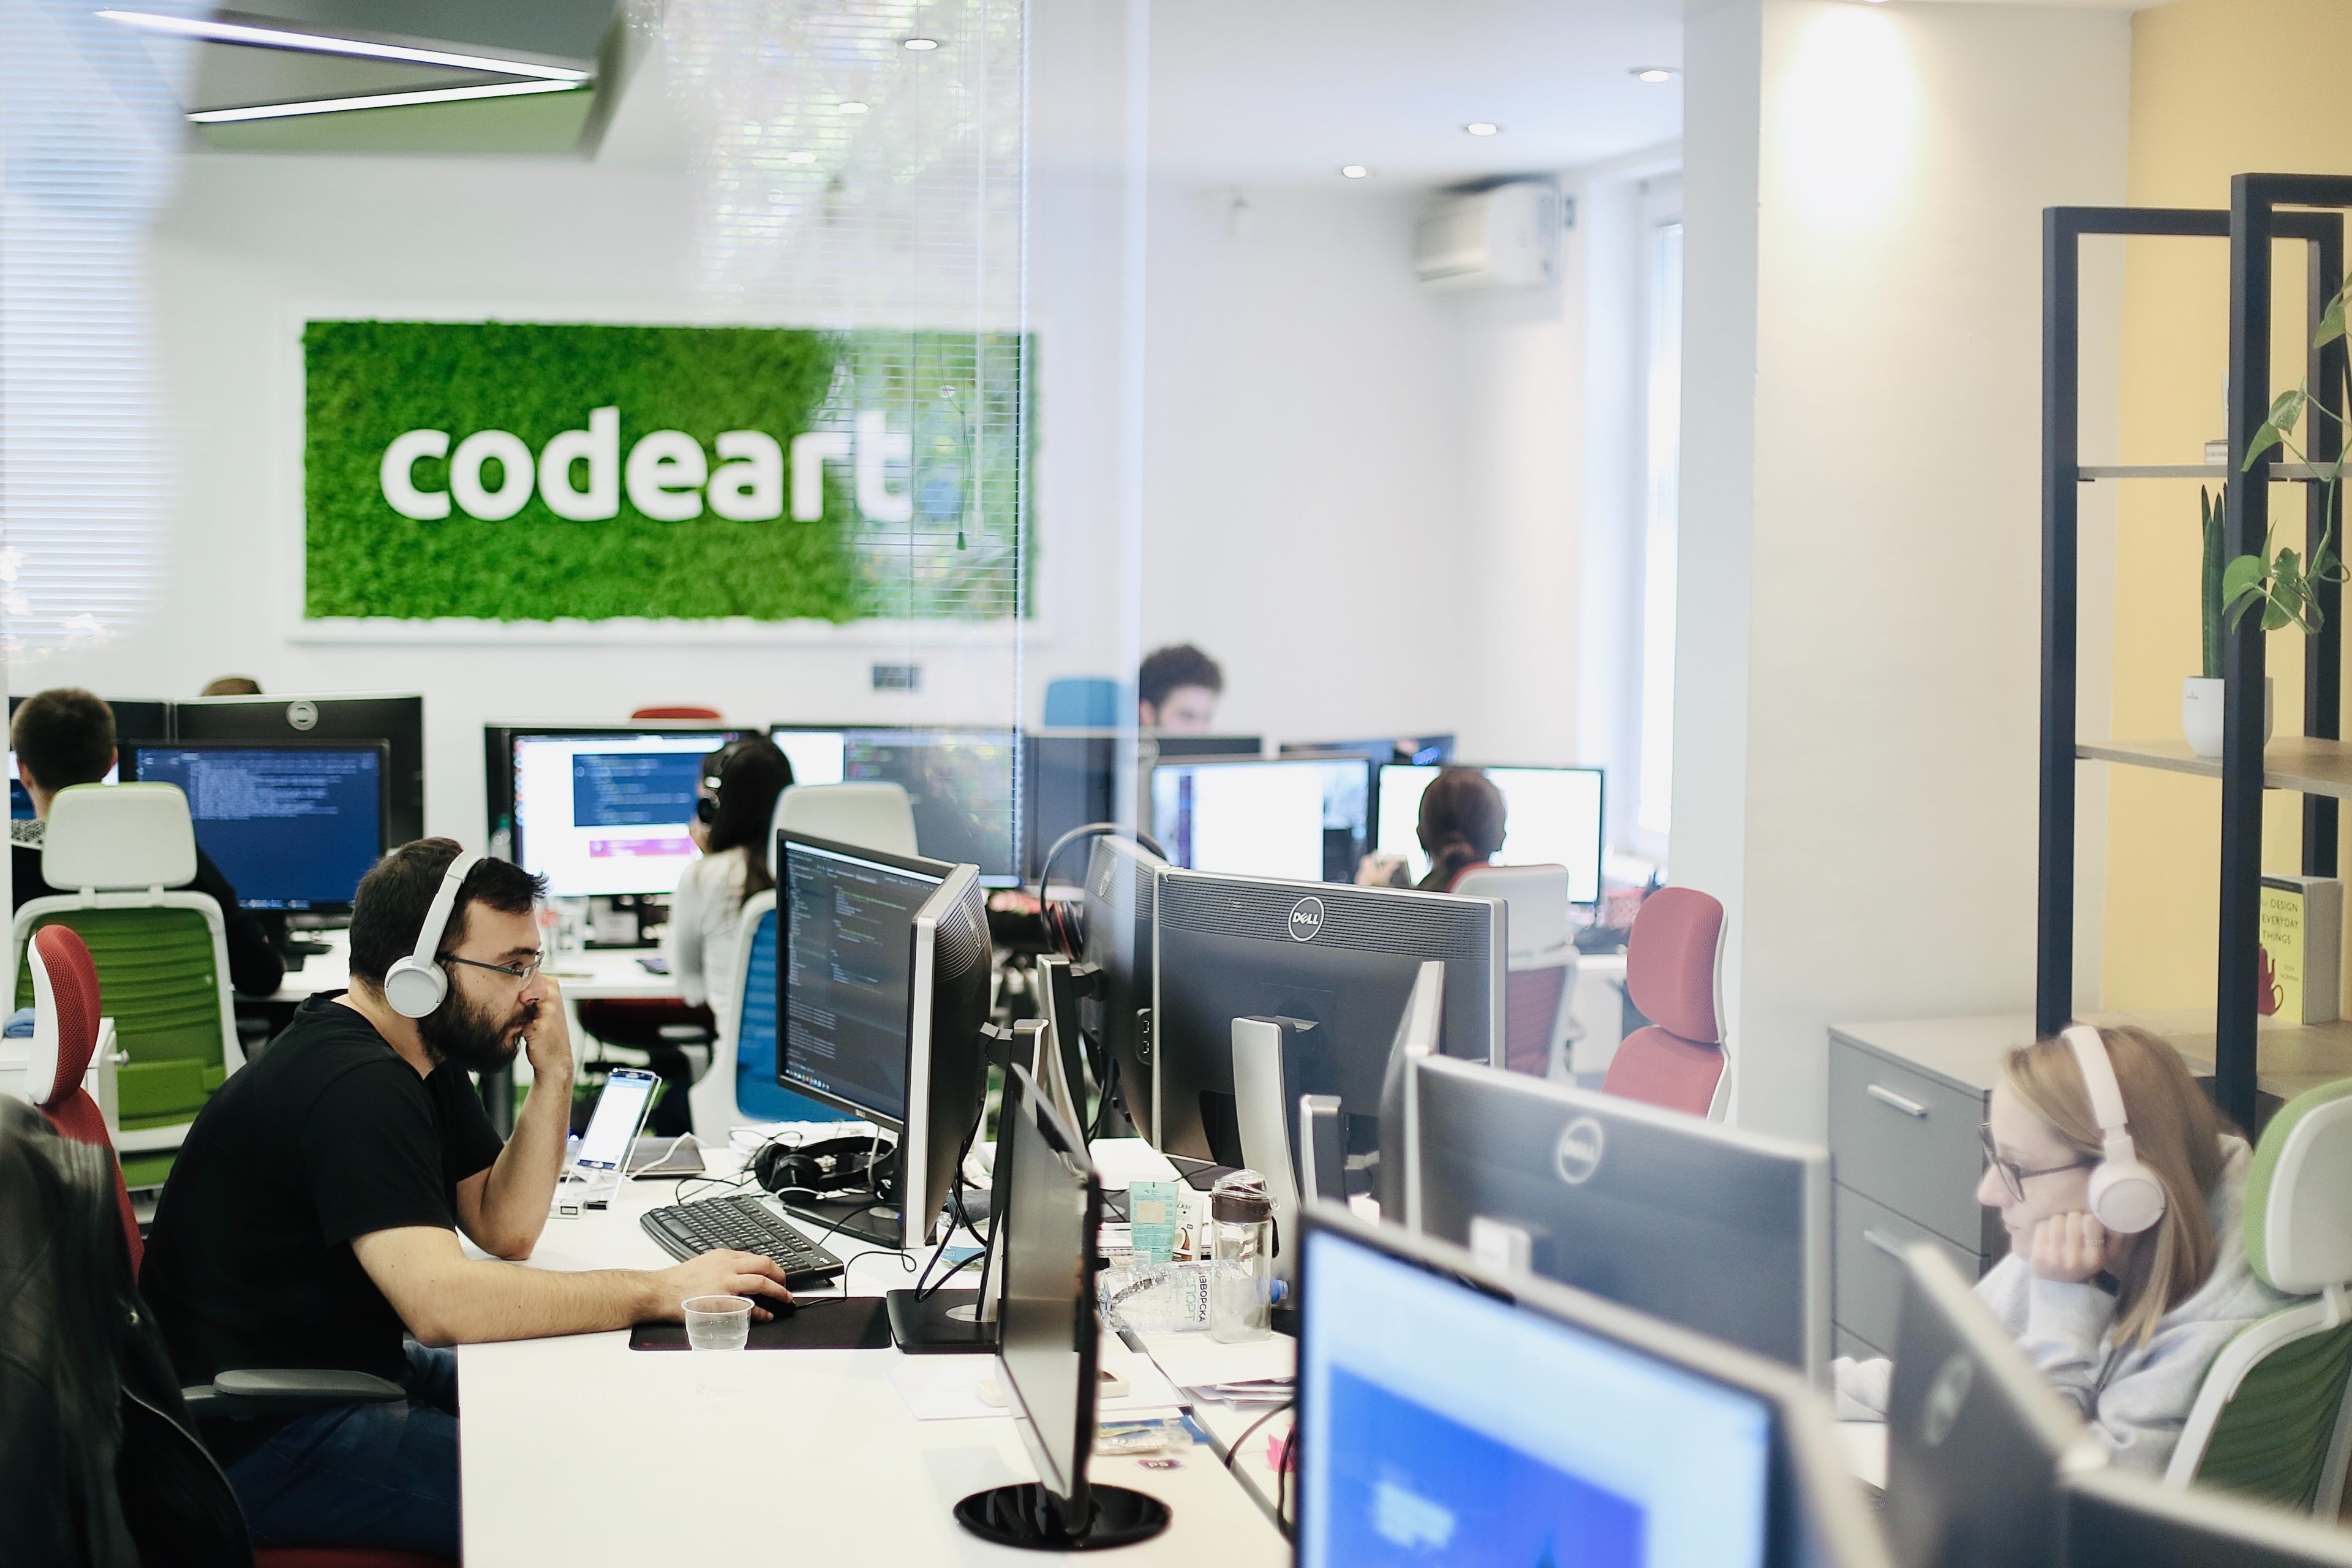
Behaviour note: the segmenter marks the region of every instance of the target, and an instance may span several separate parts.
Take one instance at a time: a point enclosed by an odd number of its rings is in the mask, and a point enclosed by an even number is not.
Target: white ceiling
[[[1150,143],[1156,174],[1188,184],[1337,181],[1340,165],[1358,163],[1378,170],[1378,183],[1425,184],[1589,163],[1672,139],[1681,134],[1682,83],[1640,84],[1628,74],[1634,66],[1681,64],[1682,0],[1164,0],[1152,7]],[[1473,120],[1501,125],[1502,134],[1475,139],[1460,128]]]

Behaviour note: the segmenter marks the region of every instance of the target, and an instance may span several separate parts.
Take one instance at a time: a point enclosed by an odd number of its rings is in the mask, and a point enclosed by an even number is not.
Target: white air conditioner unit
[[[1444,291],[1528,287],[1549,283],[1557,279],[1561,223],[1559,192],[1548,182],[1517,181],[1471,195],[1449,198],[1425,214],[1416,225],[1413,259],[1417,278],[1432,289]]]

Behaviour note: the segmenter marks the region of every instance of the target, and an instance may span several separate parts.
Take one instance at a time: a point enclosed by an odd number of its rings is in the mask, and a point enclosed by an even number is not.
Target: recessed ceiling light
[[[904,39],[902,47],[909,51],[925,52],[935,50],[940,47],[939,40],[930,37],[916,37]]]
[[[1678,68],[1658,66],[1633,68],[1631,73],[1636,79],[1644,83],[1656,84],[1667,82],[1680,75]]]
[[[817,154],[810,151],[797,151],[788,154],[787,162],[793,164],[814,164],[817,160]]]
[[[1498,134],[1501,128],[1493,122],[1474,121],[1465,124],[1463,128],[1466,133],[1479,137],[1487,137]]]
[[[1344,177],[1352,180],[1359,180],[1370,177],[1375,173],[1366,165],[1351,163],[1341,168],[1339,172]]]
[[[855,100],[844,100],[837,104],[837,111],[845,115],[862,115],[869,112],[869,105],[864,101]]]

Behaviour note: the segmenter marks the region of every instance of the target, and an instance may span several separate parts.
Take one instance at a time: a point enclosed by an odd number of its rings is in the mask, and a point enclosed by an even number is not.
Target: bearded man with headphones
[[[665,1270],[541,1271],[466,1256],[459,1232],[498,1260],[528,1258],[546,1222],[568,1131],[574,1058],[561,991],[541,969],[537,879],[510,864],[465,853],[450,839],[423,839],[392,851],[359,885],[351,925],[351,990],[312,996],[289,1028],[215,1092],[191,1128],[159,1205],[141,1277],[184,1384],[244,1367],[321,1367],[367,1373],[403,1384],[408,1402],[325,1406],[286,1420],[232,1423],[208,1434],[259,1544],[348,1545],[459,1556],[456,1357],[453,1344],[612,1330],[678,1316],[687,1297],[729,1293],[790,1301],[779,1266],[751,1253],[710,1252]],[[534,1081],[511,1138],[500,1143],[467,1075],[505,1066],[527,1050]]]

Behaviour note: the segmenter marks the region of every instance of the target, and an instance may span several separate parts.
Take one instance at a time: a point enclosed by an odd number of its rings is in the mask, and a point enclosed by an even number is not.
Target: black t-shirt
[[[361,1014],[323,994],[303,1003],[289,1028],[213,1095],[192,1126],[159,1203],[142,1271],[141,1287],[157,1316],[184,1383],[206,1383],[219,1371],[247,1368],[343,1368],[396,1379],[404,1366],[403,1322],[356,1259],[350,1242],[372,1232],[414,1226],[457,1228],[456,1186],[493,1163],[502,1145],[464,1070],[447,1065],[421,1079]]]
[[[253,912],[239,907],[234,887],[200,847],[196,851],[196,871],[186,888],[211,896],[221,909],[232,986],[238,994],[266,997],[280,988],[285,964],[272,945],[268,932]],[[12,911],[35,899],[59,895],[42,878],[42,849],[20,842],[12,846]]]

